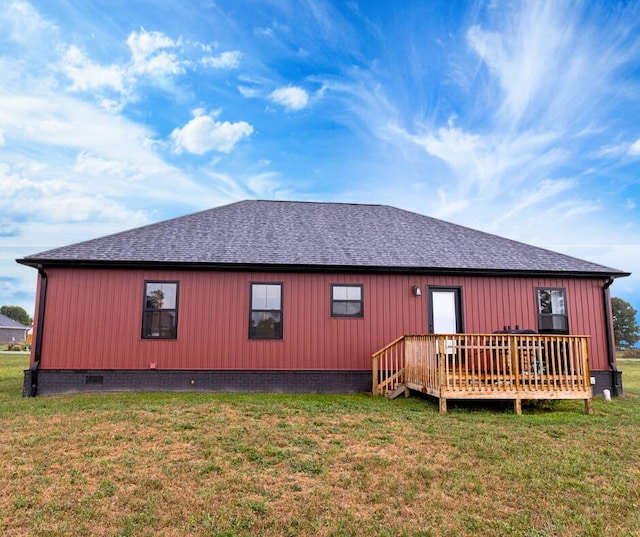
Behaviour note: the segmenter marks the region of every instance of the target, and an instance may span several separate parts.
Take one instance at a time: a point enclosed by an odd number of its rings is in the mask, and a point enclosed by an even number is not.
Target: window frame
[[[333,318],[364,318],[364,284],[355,284],[333,283],[330,286],[330,316]],[[360,300],[338,300],[334,299],[334,289],[338,287],[349,288],[360,288]],[[334,313],[334,304],[336,303],[352,304],[356,303],[360,304],[360,309],[359,313],[355,314],[343,313],[345,314],[338,313]]]
[[[536,313],[538,328],[538,333],[543,334],[552,334],[565,335],[570,333],[569,326],[569,318],[568,309],[567,290],[563,287],[536,287],[535,299],[536,301]],[[564,309],[564,313],[550,313],[542,313],[541,308],[540,295],[541,291],[546,291],[550,293],[554,291],[561,291],[562,293]],[[554,318],[563,318],[565,327],[564,329],[560,328],[553,328],[554,322]],[[545,319],[550,320],[552,328],[543,328],[543,324],[549,324],[542,321]]]
[[[177,280],[162,280],[152,279],[150,280],[144,280],[143,291],[142,325],[141,328],[141,339],[148,340],[176,340],[178,336],[179,294],[180,282]],[[171,308],[151,308],[147,307],[147,289],[149,284],[170,285],[175,285],[175,307]],[[164,312],[169,313],[173,312],[174,316],[174,321],[171,333],[168,335],[150,335],[150,330],[147,330],[148,326],[146,319],[149,312]]]
[[[272,282],[252,281],[249,285],[249,308],[248,331],[248,339],[254,341],[282,341],[284,338],[284,282]],[[279,286],[280,290],[280,309],[253,309],[254,286],[259,286],[257,285],[270,286]],[[280,317],[278,332],[273,336],[258,336],[252,328],[253,314],[256,313],[272,313],[274,312],[278,312]]]

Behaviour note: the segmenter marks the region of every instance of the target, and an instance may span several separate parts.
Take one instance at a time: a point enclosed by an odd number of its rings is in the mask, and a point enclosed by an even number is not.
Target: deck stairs
[[[398,397],[406,392],[406,387],[404,383],[399,383],[394,390],[390,391],[385,394],[385,397],[389,399],[394,399]]]

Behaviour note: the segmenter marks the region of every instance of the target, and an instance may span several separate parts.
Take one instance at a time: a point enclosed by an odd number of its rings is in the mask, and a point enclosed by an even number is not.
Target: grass
[[[555,536],[621,536],[640,535],[640,362],[621,361],[626,395],[609,403],[597,397],[593,416],[582,415],[582,401],[559,401],[550,411],[538,406],[526,407],[523,416],[512,415],[511,405],[451,405],[446,416],[438,415],[436,402],[418,397],[391,401],[366,396],[177,394],[171,393],[55,396],[27,399],[21,397],[22,370],[27,366],[27,357],[0,354],[0,535],[61,535],[330,536],[421,536],[496,535],[532,537]]]

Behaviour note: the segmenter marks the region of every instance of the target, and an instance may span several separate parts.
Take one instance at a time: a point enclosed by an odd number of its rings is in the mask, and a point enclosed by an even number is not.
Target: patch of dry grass
[[[560,402],[550,412],[533,407],[516,417],[505,407],[451,406],[449,415],[439,416],[435,402],[417,397],[392,401],[364,396],[211,395],[201,394],[120,394],[68,396],[23,399],[13,390],[0,393],[0,528],[3,535],[274,535],[436,535],[595,536],[640,534],[640,411],[640,365],[624,363],[626,396],[609,403],[596,399],[594,416],[583,416],[581,402]]]

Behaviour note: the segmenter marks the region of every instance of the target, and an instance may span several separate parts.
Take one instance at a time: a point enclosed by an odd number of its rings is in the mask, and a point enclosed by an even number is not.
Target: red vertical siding
[[[592,336],[590,347],[592,369],[608,369],[602,290],[603,280],[592,279],[391,275],[375,274],[338,274],[139,270],[75,269],[51,268],[47,270],[49,276],[41,368],[61,369],[147,369],[153,366],[159,369],[289,369],[366,370],[371,368],[371,354],[400,335],[425,333],[427,329],[428,286],[456,286],[462,289],[464,328],[467,333],[486,333],[501,329],[505,325],[537,329],[536,287],[566,287],[570,330],[572,334]],[[179,280],[178,340],[142,340],[141,332],[144,280]],[[282,341],[251,341],[248,336],[250,282],[282,282],[284,286],[283,314],[284,336]],[[331,318],[330,313],[330,287],[332,283],[360,284],[364,286],[364,318]],[[419,285],[423,291],[421,298],[413,295],[412,285]]]

